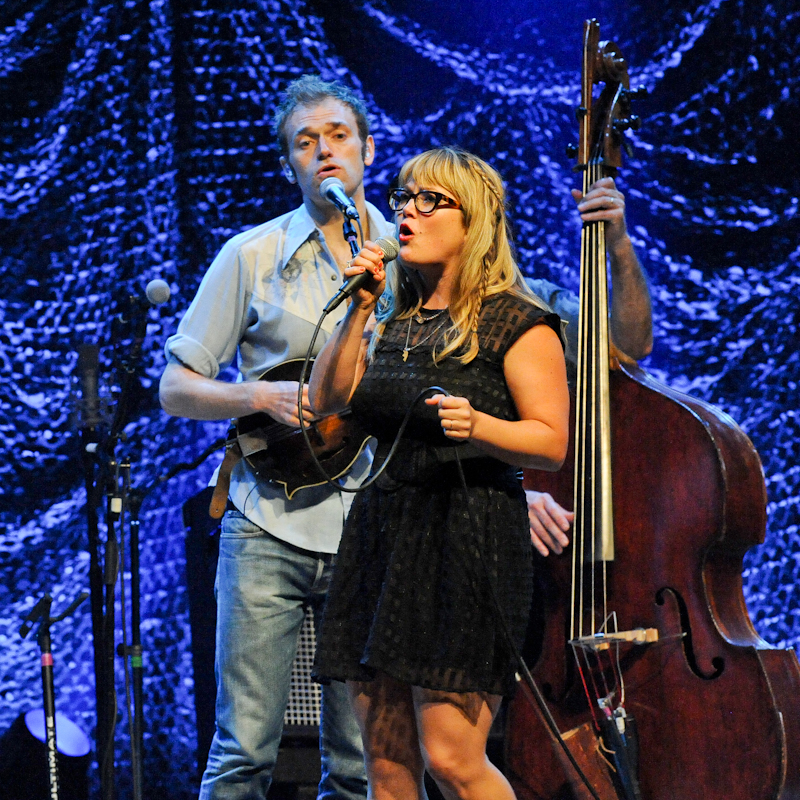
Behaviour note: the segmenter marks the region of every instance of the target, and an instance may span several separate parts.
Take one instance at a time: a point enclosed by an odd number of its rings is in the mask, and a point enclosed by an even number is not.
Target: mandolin
[[[300,489],[321,485],[325,483],[303,437],[301,429],[277,422],[266,413],[260,412],[235,419],[232,432],[246,462],[260,479],[282,485],[288,500]],[[331,479],[335,480],[348,472],[368,443],[370,436],[363,431],[348,410],[338,414],[321,417],[307,426],[314,453]],[[269,381],[299,381],[304,359],[290,359],[267,370],[259,379]]]

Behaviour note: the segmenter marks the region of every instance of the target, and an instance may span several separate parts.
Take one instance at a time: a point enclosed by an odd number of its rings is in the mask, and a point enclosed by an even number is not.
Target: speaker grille
[[[304,608],[305,615],[298,639],[297,653],[292,667],[290,693],[284,719],[284,725],[311,726],[320,725],[321,687],[311,679],[311,674],[315,651],[315,622],[313,608],[307,604]]]

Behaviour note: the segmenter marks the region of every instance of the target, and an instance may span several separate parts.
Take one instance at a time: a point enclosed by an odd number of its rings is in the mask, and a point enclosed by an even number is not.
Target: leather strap
[[[234,467],[243,456],[238,442],[234,437],[226,442],[225,454],[217,478],[217,482],[213,492],[209,508],[209,513],[212,518],[217,519],[221,518],[226,510],[230,484],[231,473]]]

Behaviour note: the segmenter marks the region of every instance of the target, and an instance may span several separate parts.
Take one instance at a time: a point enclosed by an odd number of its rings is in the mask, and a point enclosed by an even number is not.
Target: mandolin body
[[[326,482],[313,458],[300,428],[282,425],[265,413],[257,413],[236,419],[234,424],[236,438],[245,460],[260,479],[282,485],[289,500],[299,489],[321,485]],[[306,426],[313,451],[329,477],[334,480],[346,474],[358,458],[370,439],[348,412],[323,417]],[[291,359],[268,370],[260,379],[271,381],[299,381],[304,359]]]

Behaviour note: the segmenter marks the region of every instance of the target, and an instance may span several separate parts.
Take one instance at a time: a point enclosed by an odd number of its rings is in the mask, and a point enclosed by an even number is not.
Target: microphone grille
[[[99,345],[90,343],[83,343],[78,346],[77,372],[84,373],[88,371],[97,371],[99,367]]]
[[[327,197],[328,190],[334,187],[338,187],[343,191],[345,191],[343,182],[338,178],[333,176],[323,180],[320,185],[319,189],[320,193],[323,197]]]
[[[395,237],[389,236],[380,237],[374,242],[384,251],[384,263],[388,263],[398,257],[400,246],[398,241]]]
[[[153,305],[159,305],[168,301],[171,294],[170,286],[162,279],[152,279],[147,285],[145,291],[148,301]]]

